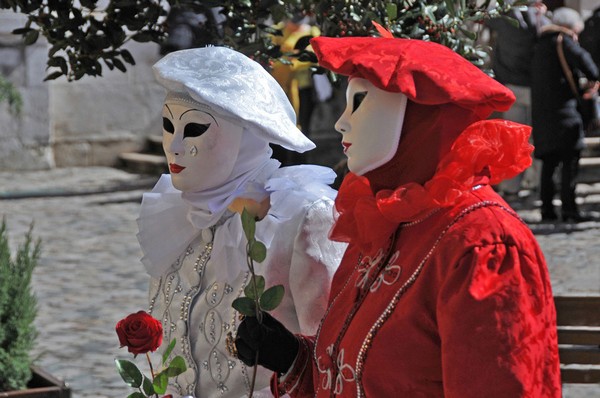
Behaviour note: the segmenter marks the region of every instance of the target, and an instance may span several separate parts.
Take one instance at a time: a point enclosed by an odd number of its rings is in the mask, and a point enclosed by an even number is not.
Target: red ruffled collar
[[[433,177],[423,185],[415,183],[408,183],[400,186],[394,190],[380,190],[374,196],[368,178],[349,173],[345,178],[340,188],[335,205],[338,216],[330,235],[332,240],[356,244],[364,254],[370,254],[382,247],[400,224],[418,220],[436,210],[457,204],[465,194],[478,184],[489,183],[493,185],[517,175],[531,165],[531,154],[533,147],[528,143],[531,127],[504,120],[485,120],[471,124],[461,133],[453,145],[450,152],[441,160]]]

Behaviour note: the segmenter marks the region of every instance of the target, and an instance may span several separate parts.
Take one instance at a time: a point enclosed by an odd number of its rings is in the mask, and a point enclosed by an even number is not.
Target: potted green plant
[[[0,397],[57,398],[70,398],[70,389],[63,383],[37,367],[33,366],[30,353],[34,345],[37,334],[34,323],[37,312],[36,299],[31,286],[31,278],[40,256],[40,240],[34,242],[32,235],[32,227],[26,235],[24,243],[18,247],[15,256],[11,256],[8,239],[6,223],[3,219],[0,229]]]

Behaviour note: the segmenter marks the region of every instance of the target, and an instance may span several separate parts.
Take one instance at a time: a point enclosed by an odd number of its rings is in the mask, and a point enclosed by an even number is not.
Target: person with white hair
[[[561,166],[560,190],[561,208],[560,216],[563,221],[572,222],[580,222],[587,219],[580,211],[575,201],[575,192],[580,154],[585,145],[584,138],[583,120],[578,108],[581,100],[578,84],[580,77],[586,77],[592,90],[597,90],[599,72],[589,53],[578,44],[577,36],[584,26],[578,11],[563,6],[554,11],[551,24],[544,27],[539,40],[535,47],[532,62],[532,132],[535,149],[534,156],[542,161],[542,166],[540,182],[541,214],[542,221],[553,222],[559,218],[552,203],[555,195],[554,172]]]
[[[294,111],[282,89],[264,68],[243,54],[224,47],[207,47],[172,52],[154,65],[155,77],[168,91],[163,108],[163,146],[171,174],[162,175],[152,192],[144,194],[139,219],[139,240],[143,254],[142,261],[151,278],[149,293],[149,312],[163,323],[165,346],[176,337],[176,345],[172,355],[183,355],[188,370],[175,378],[167,391],[175,396],[214,397],[243,397],[250,391],[252,371],[228,352],[226,334],[236,332],[240,316],[232,307],[232,301],[241,296],[250,279],[247,263],[246,244],[240,213],[245,209],[257,219],[255,237],[267,247],[266,260],[256,264],[256,273],[265,276],[267,287],[280,284],[285,288],[284,301],[272,312],[290,328],[299,333],[315,333],[325,309],[331,279],[346,246],[326,239],[333,220],[332,205],[336,192],[328,186],[336,177],[331,168],[309,165],[282,167],[271,156],[270,142],[294,151],[303,152],[315,146],[296,127]],[[272,396],[268,389],[268,372],[260,368],[257,375],[255,397]]]
[[[516,100],[509,110],[501,114],[501,118],[523,124],[531,125],[531,61],[534,47],[542,27],[551,23],[547,12],[547,8],[542,0],[528,0],[526,5],[512,7],[507,13],[508,18],[491,18],[485,22],[485,26],[489,28],[491,35],[490,44],[493,50],[492,57],[492,67],[495,79],[508,88],[514,93]],[[539,164],[534,163],[528,169],[511,179],[501,182],[496,188],[507,201],[512,204],[519,200],[519,193],[522,189],[537,190],[539,178]]]

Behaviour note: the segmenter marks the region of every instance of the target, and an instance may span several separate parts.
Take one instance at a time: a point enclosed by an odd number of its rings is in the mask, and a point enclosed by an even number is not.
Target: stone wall
[[[23,99],[23,108],[20,115],[11,114],[5,101],[0,106],[0,170],[22,170],[72,166],[115,165],[119,152],[140,150],[145,143],[145,137],[151,134],[160,134],[161,128],[160,114],[164,91],[154,80],[150,67],[160,58],[157,44],[130,43],[127,47],[136,60],[136,66],[127,65],[128,72],[112,71],[105,67],[101,78],[85,77],[78,81],[68,82],[64,77],[53,81],[45,82],[48,45],[42,38],[32,46],[23,46],[21,37],[9,33],[14,29],[23,26],[25,17],[6,10],[0,10],[0,73],[16,86]]]
[[[23,108],[20,115],[16,115],[10,112],[6,102],[0,103],[0,169],[19,170],[29,170],[49,168],[54,166],[54,161],[50,144],[49,88],[48,84],[43,82],[47,45],[40,43],[27,47],[22,46],[20,37],[10,34],[13,29],[23,26],[24,17],[2,10],[0,14],[0,73],[17,88],[23,98]]]
[[[135,43],[127,47],[136,61],[136,66],[127,65],[127,73],[104,68],[102,77],[85,77],[78,81],[69,83],[64,79],[52,83],[50,94],[49,111],[51,116],[52,148],[57,167],[96,165],[114,165],[119,153],[129,151],[136,151],[142,148],[148,135],[161,133],[161,106],[165,90],[154,81],[151,66],[160,58],[157,45]]]

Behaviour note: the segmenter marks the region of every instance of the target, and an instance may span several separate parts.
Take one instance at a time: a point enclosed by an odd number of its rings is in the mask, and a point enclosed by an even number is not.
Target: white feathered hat
[[[154,73],[158,83],[165,87],[169,92],[186,94],[199,103],[208,105],[223,117],[233,117],[238,120],[246,127],[252,127],[252,131],[267,142],[278,144],[289,150],[303,152],[315,148],[314,144],[297,128],[295,112],[283,90],[277,82],[261,65],[235,50],[224,47],[211,46],[177,51],[168,54],[153,66]]]

